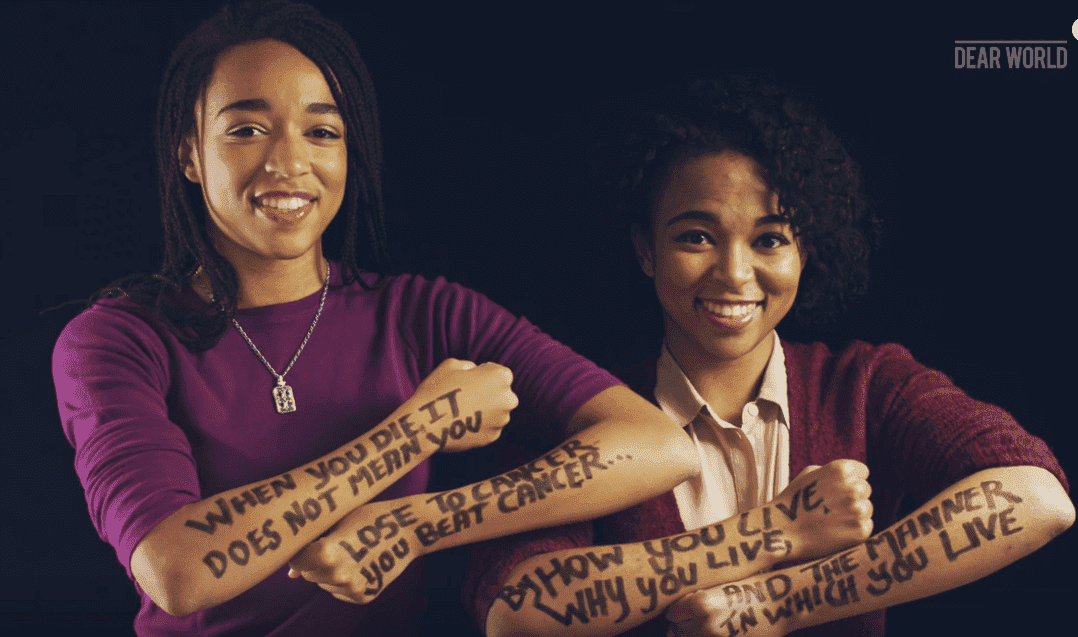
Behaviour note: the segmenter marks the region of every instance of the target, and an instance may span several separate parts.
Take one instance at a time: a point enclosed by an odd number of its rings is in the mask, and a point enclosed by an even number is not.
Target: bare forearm
[[[181,508],[151,530],[132,554],[132,570],[140,585],[160,607],[173,614],[182,615],[222,603],[257,584],[286,563],[301,548],[318,537],[352,509],[370,500],[445,444],[457,405],[448,403],[456,396],[447,395],[427,409],[416,408],[410,401],[373,430],[330,453],[296,469],[264,481],[236,488]],[[482,416],[458,414],[466,421]]]
[[[597,517],[665,492],[691,475],[696,467],[681,447],[683,442],[673,438],[682,432],[672,431],[667,441],[653,433],[634,433],[633,429],[617,423],[604,423],[590,428],[528,464],[489,479],[454,490],[409,496],[377,505],[382,508],[404,509],[413,520],[408,526],[409,541],[426,553],[538,528],[559,525]],[[354,540],[342,537],[341,542],[354,545],[358,554],[364,544],[374,549],[373,534],[354,524]]]
[[[534,461],[499,476],[455,490],[372,503],[349,514],[335,530],[308,547],[292,561],[290,574],[314,581],[339,598],[363,604],[375,598],[414,559],[421,554],[537,528],[559,525],[600,516],[652,497],[673,487],[698,470],[689,438],[658,411],[657,418],[627,422],[614,418],[595,424]]]
[[[709,621],[718,634],[784,634],[797,629],[871,611],[928,596],[968,583],[995,571],[1040,548],[1074,522],[1074,507],[1053,475],[1037,467],[1007,467],[983,471],[964,479],[896,524],[852,550],[810,564],[761,575],[706,593],[712,605]]]
[[[674,536],[618,546],[561,551],[536,556],[518,565],[506,580],[486,619],[488,636],[543,634],[600,636],[618,634],[650,619],[684,595],[768,569],[777,562],[824,554],[866,539],[872,527],[866,467],[852,461],[840,461],[802,474],[772,502],[711,526]]]
[[[604,423],[590,428],[529,463],[499,476],[455,490],[422,496],[423,517],[428,521],[415,532],[428,552],[535,529],[596,518],[657,496],[690,477],[697,468],[694,459],[685,452],[690,441],[679,431],[669,431],[661,436],[619,423]],[[470,511],[474,525],[463,521],[462,511]]]
[[[617,634],[651,619],[680,597],[700,589],[739,579],[768,568],[791,553],[794,545],[781,528],[774,528],[770,514],[765,518],[760,508],[739,518],[675,536],[630,544],[564,550],[538,555],[519,564],[510,575],[488,614],[486,626],[488,637],[528,634],[551,634],[594,637]]]

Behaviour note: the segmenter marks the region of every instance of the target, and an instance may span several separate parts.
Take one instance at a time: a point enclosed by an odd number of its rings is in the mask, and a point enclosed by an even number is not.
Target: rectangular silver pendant
[[[282,414],[297,411],[292,388],[286,384],[281,384],[273,387],[273,395],[277,412]]]

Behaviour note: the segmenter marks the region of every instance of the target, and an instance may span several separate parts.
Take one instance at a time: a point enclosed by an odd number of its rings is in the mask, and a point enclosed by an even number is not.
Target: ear
[[[178,150],[178,157],[181,168],[184,174],[188,180],[194,183],[202,183],[202,173],[193,133],[190,133],[182,137]]]
[[[637,224],[633,224],[632,229],[632,240],[636,256],[641,268],[645,275],[651,278],[655,276],[654,258],[651,243],[651,239],[646,231]]]

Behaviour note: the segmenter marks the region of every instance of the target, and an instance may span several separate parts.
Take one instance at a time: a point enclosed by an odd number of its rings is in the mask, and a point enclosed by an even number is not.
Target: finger
[[[854,496],[860,500],[867,500],[870,498],[872,491],[871,484],[863,479],[854,484]]]
[[[294,571],[299,573],[307,580],[306,573],[324,573],[331,569],[335,568],[335,561],[332,556],[319,541],[314,544],[310,545],[304,549],[289,562],[290,571]]]
[[[859,507],[859,511],[861,518],[870,521],[874,511],[874,506],[870,500],[864,500],[858,503]]]
[[[494,362],[484,362],[478,367],[497,376],[494,380],[510,385],[514,377],[511,369],[507,367]]]
[[[817,470],[822,467],[819,465],[807,465],[795,478],[795,480],[807,474]]]
[[[843,475],[849,475],[864,480],[868,478],[869,472],[868,467],[862,463],[858,461],[850,459],[842,459],[833,461],[829,464],[839,469]]]
[[[359,591],[350,585],[348,584],[335,584],[322,582],[317,584],[320,588],[333,595],[339,595],[354,599],[359,595]]]
[[[872,519],[867,519],[860,522],[861,527],[860,531],[864,539],[871,536],[874,529],[874,525]]]

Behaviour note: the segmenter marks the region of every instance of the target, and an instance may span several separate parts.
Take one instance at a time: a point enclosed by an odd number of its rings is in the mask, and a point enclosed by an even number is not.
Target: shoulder
[[[117,405],[135,393],[131,389],[136,386],[150,387],[157,394],[164,395],[170,385],[171,369],[174,353],[184,347],[150,311],[125,300],[111,299],[100,301],[71,320],[61,333],[54,347],[52,359],[52,373],[62,415],[75,412],[89,405],[101,405],[101,395],[119,399]]]
[[[363,280],[368,289],[364,290],[357,281],[351,288],[379,298],[382,302],[397,306],[403,309],[413,309],[452,306],[462,302],[473,303],[479,302],[493,304],[482,294],[457,283],[452,282],[441,276],[431,279],[418,274],[401,274],[382,277],[371,274],[365,274]]]
[[[930,370],[916,361],[910,352],[903,346],[893,343],[874,345],[861,341],[852,341],[839,350],[833,350],[824,343],[803,344],[781,340],[788,374],[802,380],[848,377],[863,379],[871,377],[900,377]]]
[[[165,348],[166,339],[174,338],[163,323],[149,310],[126,299],[102,299],[72,319],[61,332],[54,349],[54,360],[81,350],[105,348],[113,350],[138,349],[146,352]]]

